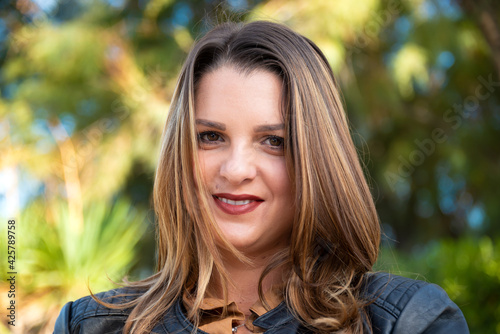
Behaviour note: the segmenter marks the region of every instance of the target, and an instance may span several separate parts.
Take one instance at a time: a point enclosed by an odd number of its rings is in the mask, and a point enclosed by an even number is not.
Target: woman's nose
[[[220,172],[221,176],[228,180],[232,184],[237,185],[241,184],[244,180],[253,180],[257,173],[256,163],[255,158],[252,153],[250,149],[239,147],[234,147],[228,154],[224,160],[221,165]]]

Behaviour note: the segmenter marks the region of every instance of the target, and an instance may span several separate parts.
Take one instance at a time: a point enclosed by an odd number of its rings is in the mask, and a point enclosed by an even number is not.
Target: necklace
[[[235,333],[237,332],[239,327],[241,327],[245,326],[245,323],[242,324],[234,327],[232,327],[232,332]]]

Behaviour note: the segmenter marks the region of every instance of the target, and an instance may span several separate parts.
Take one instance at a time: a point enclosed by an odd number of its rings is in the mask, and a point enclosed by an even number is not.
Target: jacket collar
[[[256,319],[253,323],[256,326],[266,329],[266,330],[272,327],[276,327],[291,321],[295,318],[286,305],[287,304],[283,301],[275,308],[262,315]]]
[[[181,331],[192,332],[194,326],[184,314],[182,306],[182,300],[180,297],[175,304],[165,316],[159,326],[163,327],[168,332]],[[253,324],[266,330],[267,330],[273,327],[277,327],[281,325],[294,320],[294,316],[287,307],[285,302],[281,302],[277,307],[267,312],[256,319]],[[153,330],[159,330],[158,326]]]

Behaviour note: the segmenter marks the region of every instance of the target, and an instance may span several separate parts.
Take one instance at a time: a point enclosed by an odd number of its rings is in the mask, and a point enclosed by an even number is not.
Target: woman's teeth
[[[254,201],[250,200],[245,200],[235,201],[221,197],[217,197],[219,200],[225,203],[232,205],[245,205],[250,203]]]

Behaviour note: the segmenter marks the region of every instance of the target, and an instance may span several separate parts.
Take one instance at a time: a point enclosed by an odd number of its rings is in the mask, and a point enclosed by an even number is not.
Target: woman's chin
[[[226,236],[227,240],[239,251],[243,253],[247,253],[253,249],[256,242],[257,241],[250,238],[243,236],[240,235],[236,236]]]

